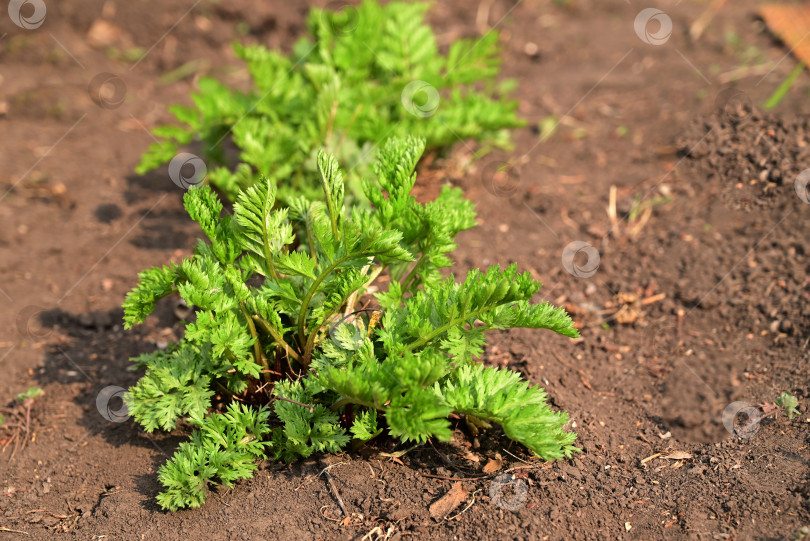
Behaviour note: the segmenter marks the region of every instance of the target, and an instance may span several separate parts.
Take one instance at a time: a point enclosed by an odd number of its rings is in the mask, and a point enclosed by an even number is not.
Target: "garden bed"
[[[254,478],[214,492],[201,509],[166,514],[158,508],[156,471],[189,431],[147,436],[134,422],[114,423],[99,415],[95,399],[106,386],[130,387],[139,375],[128,370],[130,357],[177,339],[183,328],[171,297],[160,302],[157,315],[136,331],[123,331],[120,304],[142,268],[187,256],[198,232],[182,210],[181,192],[161,170],[140,178],[131,172],[140,154],[152,141],[144,129],[167,121],[166,104],[187,101],[194,73],[204,71],[238,85],[246,80],[228,45],[238,37],[288,49],[304,30],[305,3],[252,3],[155,5],[153,10],[112,2],[48,4],[46,24],[31,32],[2,21],[0,99],[8,105],[0,124],[6,166],[1,174],[0,229],[0,369],[0,406],[32,385],[46,391],[33,402],[28,443],[11,457],[13,444],[0,455],[0,526],[42,540],[59,531],[78,538],[283,538],[326,539],[434,537],[555,539],[636,538],[780,539],[810,523],[807,414],[810,265],[809,206],[796,195],[793,180],[806,164],[807,78],[805,74],[773,113],[731,111],[724,100],[722,75],[755,61],[772,62],[775,70],[743,78],[737,86],[754,105],[764,101],[795,65],[754,19],[755,2],[740,2],[720,12],[697,44],[685,32],[705,6],[691,1],[667,7],[676,32],[660,46],[643,43],[632,29],[638,9],[623,2],[494,2],[472,9],[438,1],[429,16],[445,45],[458,37],[476,35],[495,23],[503,31],[505,74],[518,79],[519,113],[535,127],[546,117],[565,118],[551,138],[541,144],[536,128],[515,131],[515,152],[491,154],[465,172],[474,146],[464,144],[424,165],[417,191],[427,199],[446,181],[461,187],[477,205],[480,227],[461,234],[454,271],[515,262],[546,284],[540,296],[571,311],[583,334],[577,342],[540,331],[519,330],[493,335],[484,362],[518,370],[547,389],[553,407],[569,412],[583,452],[570,461],[542,464],[494,429],[476,440],[460,423],[452,443],[410,446],[383,439],[352,453],[283,464],[263,462]],[[785,390],[799,397],[801,416],[789,421],[782,411],[765,417],[751,438],[735,438],[723,427],[722,412],[736,400],[755,405],[770,403]],[[560,262],[564,248],[579,239],[598,249],[601,264],[590,278],[572,276]],[[86,91],[91,78],[102,72],[119,74],[127,90],[123,105],[99,108]],[[508,470],[529,490],[515,511],[499,504],[495,478]],[[611,186],[619,218],[630,210],[635,195],[661,199],[645,223],[611,220]],[[432,517],[430,510],[459,480],[468,494],[449,519]],[[526,156],[506,183],[493,184],[491,172],[499,161]],[[127,50],[152,47],[142,60],[124,58]],[[503,463],[497,471],[483,470],[498,454]]]

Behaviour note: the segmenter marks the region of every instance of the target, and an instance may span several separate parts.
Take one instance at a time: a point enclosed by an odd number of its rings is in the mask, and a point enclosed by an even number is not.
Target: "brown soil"
[[[182,328],[168,298],[144,327],[123,333],[119,307],[141,269],[187,255],[198,233],[180,207],[181,193],[161,171],[139,178],[131,171],[151,139],[144,129],[169,120],[165,105],[184,101],[202,73],[242,85],[246,75],[228,47],[239,36],[287,49],[302,32],[306,2],[202,2],[114,2],[47,2],[47,21],[37,30],[21,30],[0,13],[0,111],[0,134],[4,147],[0,186],[0,402],[8,419],[26,416],[12,398],[32,385],[46,392],[33,402],[27,446],[0,453],[0,537],[43,540],[57,534],[85,539],[270,538],[329,539],[391,538],[486,539],[782,539],[810,523],[808,345],[810,334],[810,208],[794,190],[794,177],[808,165],[808,78],[803,74],[783,104],[768,116],[747,106],[763,102],[796,64],[753,16],[755,1],[740,1],[720,12],[697,44],[686,33],[706,3],[668,3],[675,32],[662,46],[642,43],[632,26],[640,7],[621,1],[525,2],[437,3],[430,15],[444,44],[496,23],[503,32],[506,75],[518,78],[521,112],[533,125],[552,114],[564,119],[552,139],[539,144],[536,128],[517,131],[515,152],[490,155],[468,172],[458,172],[472,148],[464,144],[433,164],[423,191],[449,179],[464,188],[479,208],[480,227],[461,235],[456,270],[515,261],[545,282],[545,298],[566,305],[582,327],[582,339],[574,342],[542,332],[519,330],[492,336],[486,361],[520,370],[548,390],[553,405],[570,413],[583,452],[570,462],[536,463],[494,429],[475,439],[460,425],[454,443],[419,446],[398,458],[379,455],[407,448],[386,440],[354,453],[284,465],[265,462],[253,479],[216,492],[201,509],[167,514],[156,507],[156,471],[188,432],[148,436],[132,422],[110,423],[96,409],[96,396],[107,385],[130,386],[139,375],[127,370],[129,357],[177,338]],[[601,264],[591,278],[575,278],[560,263],[564,248],[578,239],[598,249]],[[736,401],[765,406],[754,432],[736,438],[723,427],[722,412]],[[432,518],[429,510],[460,479],[469,495],[448,520]],[[87,92],[89,83],[100,73],[116,74],[126,87],[123,103]],[[647,223],[622,221],[637,194],[672,199],[653,208]],[[767,406],[784,390],[798,397],[802,414],[793,420]],[[773,72],[751,71],[729,93],[721,83],[727,73],[753,63],[774,63]],[[344,520],[322,472],[326,464],[350,516]],[[518,163],[512,175],[492,181],[499,159]],[[482,473],[496,453],[505,460],[500,471]],[[617,225],[609,215],[611,185],[616,187]],[[149,52],[140,62],[123,54],[134,46]],[[174,71],[191,63],[193,76]]]

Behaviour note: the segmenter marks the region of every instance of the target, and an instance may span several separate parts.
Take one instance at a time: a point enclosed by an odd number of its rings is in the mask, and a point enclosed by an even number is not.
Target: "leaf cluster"
[[[245,61],[253,83],[251,90],[243,93],[211,78],[201,78],[191,107],[175,106],[169,109],[179,123],[156,128],[152,133],[160,139],[144,154],[136,170],[141,174],[171,161],[180,147],[199,140],[203,144],[210,182],[233,201],[240,190],[253,185],[262,175],[279,184],[283,201],[300,194],[317,197],[317,150],[327,148],[351,174],[348,179],[351,195],[360,195],[359,179],[368,172],[375,147],[389,136],[414,135],[425,139],[429,148],[443,148],[458,140],[477,139],[502,147],[510,145],[507,129],[524,125],[515,115],[516,103],[501,97],[508,94],[508,84],[497,89],[495,81],[500,63],[497,31],[491,31],[479,39],[462,39],[451,44],[446,54],[440,53],[433,30],[423,21],[428,4],[392,2],[383,6],[368,0],[356,7],[337,12],[314,8],[307,19],[311,36],[297,43],[291,56],[256,45],[234,44],[236,54]],[[231,141],[239,151],[236,165],[224,155],[225,141]]]
[[[178,264],[146,270],[124,304],[126,328],[144,321],[160,298],[175,293],[195,308],[196,318],[187,325],[184,339],[172,347],[134,359],[146,372],[125,397],[131,414],[147,431],[174,429],[183,419],[198,428],[161,472],[161,505],[169,509],[200,505],[211,483],[227,484],[251,474],[256,457],[289,461],[315,453],[340,451],[353,439],[365,441],[385,432],[404,441],[448,440],[451,434],[450,415],[455,413],[502,426],[506,434],[545,460],[571,456],[575,435],[566,431],[567,415],[550,410],[544,390],[529,385],[516,373],[477,364],[484,350],[487,331],[518,327],[545,328],[570,337],[578,336],[570,318],[561,308],[531,302],[541,285],[514,265],[471,271],[460,282],[446,272],[457,233],[475,225],[474,209],[458,190],[446,186],[435,200],[422,204],[412,196],[416,165],[425,148],[425,139],[407,137],[388,140],[378,152],[372,176],[361,184],[371,205],[349,207],[345,202],[345,177],[335,156],[321,151],[315,160],[323,195],[316,200],[298,196],[284,206],[278,203],[275,183],[264,177],[238,195],[230,216],[209,186],[192,189],[184,196],[186,209],[208,238],[198,243],[193,256]]]

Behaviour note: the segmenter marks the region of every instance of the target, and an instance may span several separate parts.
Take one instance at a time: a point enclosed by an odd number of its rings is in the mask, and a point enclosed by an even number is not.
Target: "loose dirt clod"
[[[437,501],[430,505],[429,510],[432,517],[439,519],[447,516],[467,499],[469,492],[465,489],[460,481],[455,483],[447,493]]]

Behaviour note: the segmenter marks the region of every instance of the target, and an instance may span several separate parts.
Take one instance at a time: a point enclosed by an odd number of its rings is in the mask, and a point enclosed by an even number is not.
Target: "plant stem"
[[[451,328],[471,318],[477,318],[482,313],[495,307],[493,306],[486,306],[468,315],[464,309],[461,313],[466,314],[455,319],[454,319],[430,333],[426,336],[406,346],[406,351],[412,351],[417,348],[424,346],[438,336],[446,332]]]
[[[401,281],[402,286],[407,291],[409,282],[416,276],[415,272],[420,265],[423,261],[425,257],[424,252],[419,258],[416,263],[411,269],[405,277]]]
[[[318,333],[323,326],[323,324],[316,329],[308,336],[303,355],[303,360],[302,364],[308,367],[309,365],[312,353],[314,351],[315,341],[317,337]],[[338,310],[334,310],[324,316],[323,321],[325,322],[329,320]]]
[[[267,235],[263,235],[263,241],[267,266],[270,274],[270,277],[276,280],[279,278],[272,261],[271,252],[270,254],[269,238]]]
[[[278,395],[275,395],[274,398],[276,400],[280,400],[288,402],[297,405],[310,409],[310,413],[314,413],[314,406],[307,404],[302,403],[288,398],[282,397]]]
[[[305,335],[305,319],[308,308],[311,301],[321,284],[326,278],[330,274],[341,264],[350,259],[365,257],[369,255],[365,252],[354,254],[348,254],[332,262],[316,279],[310,287],[301,305],[298,317],[298,332],[299,344],[303,346],[307,343]]]
[[[224,385],[220,382],[216,380],[216,385],[227,395],[231,398],[235,398],[235,394],[231,391]]]
[[[362,401],[343,396],[335,402],[330,406],[330,410],[336,411],[340,408],[350,404],[355,404],[370,408],[371,409],[377,409],[382,410],[382,408],[378,408],[374,405],[365,403]]]
[[[253,319],[269,334],[270,334],[277,343],[284,348],[288,355],[300,362],[300,355],[291,347],[289,345],[271,324],[263,318],[257,315],[252,315]]]
[[[254,346],[254,354],[257,364],[259,364],[268,371],[270,368],[269,364],[262,351],[261,344],[255,325],[246,308],[243,302],[240,302],[239,305],[243,315],[247,322],[251,335],[255,339]],[[263,375],[263,379],[267,379],[267,375]]]
[[[341,260],[336,260],[323,272],[317,277],[308,291],[306,296],[302,302],[298,317],[298,334],[299,344],[305,347],[307,342],[305,335],[305,323],[306,313],[310,303],[318,288],[325,278],[336,268],[340,261]]]
[[[356,302],[359,292],[365,290],[383,271],[383,265],[379,265],[372,273],[368,280],[364,284],[361,288],[352,293],[346,303],[346,309],[344,314],[344,318],[349,316],[353,310],[353,307]],[[303,365],[308,366],[315,344],[315,340],[320,329],[319,326],[307,339],[306,345],[304,349],[303,358]],[[337,309],[324,316],[324,321],[326,321],[336,313]],[[366,265],[362,270],[363,275],[367,271],[370,265]],[[376,319],[372,318],[374,326],[379,319],[377,314]],[[369,337],[370,335],[373,327],[369,327]]]
[[[306,367],[308,367],[310,363],[311,356],[314,349],[314,344],[318,331],[316,330],[310,334],[304,347],[303,360],[302,364]]]

